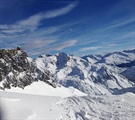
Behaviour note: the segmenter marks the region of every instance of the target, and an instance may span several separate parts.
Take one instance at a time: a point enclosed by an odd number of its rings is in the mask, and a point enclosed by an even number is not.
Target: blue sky
[[[27,52],[28,52],[29,56],[34,57],[38,56],[44,53],[51,54],[55,54],[59,52],[65,52],[69,54],[77,55],[79,56],[89,54],[100,54],[118,50],[131,49],[135,48],[135,0],[1,0],[0,3],[0,48],[4,48],[8,49],[13,48],[20,46]]]

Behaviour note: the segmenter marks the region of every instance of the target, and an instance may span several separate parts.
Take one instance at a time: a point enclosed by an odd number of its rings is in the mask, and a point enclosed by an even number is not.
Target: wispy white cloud
[[[31,16],[28,18],[24,20],[16,22],[15,24],[7,25],[0,25],[0,31],[5,34],[11,34],[22,33],[26,31],[33,31],[37,29],[41,24],[40,22],[43,20],[57,17],[68,13],[74,9],[77,5],[77,3],[75,2],[73,3],[68,5],[68,6],[54,10],[45,12],[42,12],[35,15]]]
[[[92,50],[97,50],[101,48],[100,46],[95,46],[93,47],[86,47],[79,50],[80,51],[82,52]]]
[[[78,40],[68,40],[67,42],[63,42],[58,44],[52,45],[50,47],[44,48],[38,50],[33,52],[33,51],[28,54],[32,55],[38,55],[42,53],[47,53],[53,51],[60,51],[66,48],[76,45],[77,41]]]
[[[75,22],[71,23],[67,23],[62,25],[51,27],[47,27],[40,29],[36,30],[38,31],[33,31],[32,33],[28,34],[24,35],[26,34],[17,35],[17,34],[6,36],[8,35],[4,35],[0,41],[4,46],[0,46],[2,48],[13,48],[17,46],[21,46],[29,55],[38,55],[45,52],[58,51],[56,52],[63,50],[65,48],[75,45],[77,41],[75,38],[75,40],[65,39],[61,38],[65,33],[67,29],[70,26],[74,25],[79,24],[78,22]],[[61,40],[63,40],[66,42],[61,42]]]
[[[59,9],[51,11],[49,11],[43,14],[43,19],[53,18],[59,16],[63,15],[68,13],[77,6],[77,5],[76,1],[75,3],[73,3],[69,5],[66,7]]]
[[[127,20],[123,21],[125,20],[121,20],[113,21],[113,24],[112,24],[106,28],[105,29],[105,30],[114,28],[122,26],[135,22],[135,19],[129,19]]]
[[[107,47],[113,47],[117,45],[118,44],[107,44]]]
[[[33,41],[32,42],[30,41],[24,44],[26,45],[23,45],[23,48],[27,50],[31,50],[36,48],[40,48],[39,49],[43,47],[45,47],[50,44],[56,41],[57,40],[52,40],[46,39],[48,40],[44,39],[39,38],[41,39],[36,39]]]
[[[46,50],[47,52],[55,50],[63,50],[65,48],[73,46],[77,43],[77,40],[70,40],[65,42],[64,42],[57,44],[56,44],[52,46]]]
[[[115,38],[114,40],[122,40],[130,38],[134,38],[135,36],[135,32],[133,31],[134,32],[129,32],[125,33],[122,35]]]

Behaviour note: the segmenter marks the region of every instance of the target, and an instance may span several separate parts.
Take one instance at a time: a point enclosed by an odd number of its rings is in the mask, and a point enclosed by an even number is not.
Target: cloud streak
[[[124,21],[120,21],[120,20],[116,23],[115,23],[112,25],[106,28],[105,29],[105,30],[114,28],[123,26],[128,24],[133,23],[135,22],[135,19],[131,19]]]
[[[82,52],[92,50],[97,50],[102,47],[98,46],[95,46],[93,47],[86,47],[79,50]]]
[[[31,50],[37,48],[36,46],[38,46],[38,48],[41,48],[46,46],[56,41],[57,40],[51,40],[47,39],[49,40],[43,39],[37,39],[31,42],[30,41],[24,44],[26,45],[23,45],[23,48],[27,50]]]
[[[43,20],[53,18],[60,16],[61,16],[68,13],[74,9],[77,5],[77,3],[75,2],[73,3],[68,5],[68,6],[58,9],[46,12],[42,12],[35,15],[31,16],[30,17],[26,19],[15,23],[16,24],[8,25],[0,25],[0,31],[4,34],[13,34],[26,32],[30,31],[29,32],[36,30],[41,24],[39,23]]]
[[[45,51],[49,52],[55,50],[61,50],[68,47],[74,46],[77,42],[77,40],[71,40],[69,41],[61,43],[57,44],[56,44],[52,46]]]
[[[34,52],[33,51],[30,53],[29,54],[33,56],[34,55],[38,55],[44,52],[45,53],[53,51],[60,51],[66,48],[71,47],[75,45],[76,45],[77,41],[78,40],[68,40],[70,41],[59,43],[60,44],[51,45],[50,47],[44,48],[41,49]]]

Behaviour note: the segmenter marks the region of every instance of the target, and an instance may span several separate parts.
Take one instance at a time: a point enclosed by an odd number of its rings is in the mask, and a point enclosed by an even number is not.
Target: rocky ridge
[[[37,68],[35,63],[32,59],[28,57],[27,53],[23,51],[23,49],[19,47],[15,48],[17,49],[6,50],[4,49],[0,50],[0,85],[1,83],[0,89],[4,89],[6,88],[10,89],[11,86],[16,87],[24,88],[26,86],[31,84],[32,82],[40,80],[45,82],[53,86],[54,87],[56,87],[54,80],[53,81],[50,72],[47,70],[46,70],[43,72]]]

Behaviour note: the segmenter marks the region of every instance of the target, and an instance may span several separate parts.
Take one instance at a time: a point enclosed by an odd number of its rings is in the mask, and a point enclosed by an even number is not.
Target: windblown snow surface
[[[37,68],[43,71],[47,69],[51,72],[57,83],[57,87],[55,88],[49,85],[42,81],[38,81],[34,82],[30,85],[25,87],[24,89],[16,87],[11,87],[11,89],[0,90],[0,100],[1,120],[135,120],[135,85],[133,81],[135,81],[134,71],[132,62],[135,61],[135,51],[126,51],[124,52],[117,52],[105,55],[106,56],[87,56],[81,57],[71,56],[64,53],[60,53],[56,55],[50,56],[44,55],[34,60],[37,66]]]
[[[33,94],[29,94],[26,92],[30,91],[24,90],[26,93],[8,92],[4,92],[2,91],[0,92],[1,98],[0,104],[1,103],[2,120],[134,120],[135,118],[135,95],[132,93],[128,93],[117,95],[88,95],[86,96],[85,94],[78,92],[73,93],[73,94],[69,92],[69,96],[65,95],[67,91],[60,89],[64,92],[63,95],[58,93],[59,95],[54,94],[48,95],[49,91],[48,89],[48,93],[43,95]],[[41,94],[44,91],[40,91]],[[38,85],[37,89],[40,86]]]

